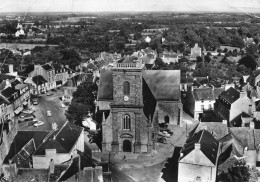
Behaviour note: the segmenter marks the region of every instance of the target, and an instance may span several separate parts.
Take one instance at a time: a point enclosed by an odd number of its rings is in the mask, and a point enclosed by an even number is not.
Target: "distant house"
[[[240,92],[235,89],[231,86],[230,88],[221,93],[218,98],[215,105],[215,113],[223,120],[227,120],[229,125],[237,125],[240,121],[241,123],[241,119],[240,117],[243,112],[252,115],[255,110],[255,105],[253,101],[249,98],[248,98],[246,93],[244,92]]]
[[[205,87],[201,87],[203,88],[199,88],[189,89],[187,95],[186,101],[187,101],[184,105],[184,106],[194,118],[195,120],[199,120],[202,116],[202,113],[205,111],[210,110],[214,110],[214,105],[216,100],[221,92],[225,91],[224,90],[223,88],[217,88]]]
[[[81,73],[83,74],[73,76],[67,79],[67,84],[66,82],[63,86],[64,93],[62,97],[62,101],[66,103],[71,103],[71,101],[73,97],[73,92],[75,92],[76,91],[78,86],[84,81],[86,80],[90,81],[94,81],[94,78],[92,73]]]
[[[28,77],[24,82],[32,85],[31,92],[31,93],[36,95],[41,93],[45,93],[47,90],[47,80],[46,80],[40,75],[36,75],[38,76]]]
[[[194,46],[194,47],[191,48],[191,51],[190,58],[196,59],[198,56],[201,56],[201,49],[198,45],[198,44],[197,42]]]
[[[55,71],[53,67],[49,64],[44,64],[46,65],[42,65],[43,70],[43,74],[42,75],[47,81],[48,82],[47,89],[48,90],[55,88],[56,88],[55,73]]]
[[[215,139],[211,133],[206,130],[202,130],[197,133],[195,133],[192,137],[188,138],[184,146],[181,151],[181,155],[179,160],[178,177],[178,181],[183,182],[198,181],[202,181],[215,182],[217,173],[217,165],[219,153],[219,142]]]
[[[56,87],[59,87],[64,85],[65,84],[72,73],[73,71],[67,67],[65,66],[66,67],[62,67],[58,69],[55,69],[55,81]]]
[[[77,156],[77,150],[84,152],[84,129],[72,123],[67,121],[61,128],[57,130],[53,130],[48,136],[48,137],[44,139],[42,143],[35,152],[32,157],[33,159],[33,167],[37,169],[43,168],[44,169],[48,168],[51,160],[56,164],[60,164],[71,159],[72,158]]]
[[[198,85],[198,87],[205,85],[207,85],[209,81],[207,77],[193,77],[189,76],[191,77],[181,77],[181,81],[180,86],[181,91],[186,91],[184,92],[188,91],[188,88],[192,86],[195,87],[193,86]]]
[[[163,53],[161,58],[163,62],[168,63],[166,64],[174,63],[178,63],[178,59],[179,59],[178,55],[175,53]]]

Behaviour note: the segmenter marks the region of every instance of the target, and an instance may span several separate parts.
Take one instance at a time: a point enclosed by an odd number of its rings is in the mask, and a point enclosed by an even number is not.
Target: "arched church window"
[[[124,93],[125,95],[129,95],[130,91],[130,83],[127,81],[125,81],[124,84]]]
[[[131,129],[130,116],[128,115],[124,115],[123,118],[123,130],[130,130]]]

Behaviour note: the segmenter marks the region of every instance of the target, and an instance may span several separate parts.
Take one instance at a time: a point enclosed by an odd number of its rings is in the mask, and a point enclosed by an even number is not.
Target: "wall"
[[[155,112],[155,114],[156,116],[158,112],[158,117],[159,123],[164,123],[166,120],[167,115],[169,118],[169,124],[172,125],[177,125],[179,126],[182,120],[183,108],[182,103],[179,101],[175,101],[169,102],[165,101],[158,101],[157,104]]]
[[[192,182],[197,178],[195,177],[200,176],[201,178],[201,182],[215,182],[216,176],[216,167],[214,167],[198,165],[183,163],[179,163],[178,176],[178,181],[181,182]]]
[[[213,110],[214,108],[215,100],[210,100],[212,101],[208,100],[203,100],[205,101],[195,101],[194,115],[194,119],[198,120],[199,118],[199,113],[203,113],[204,111],[204,110],[208,110],[212,109]],[[204,109],[203,111],[201,107],[203,104],[204,108]]]
[[[53,159],[55,165],[56,164],[61,164],[61,163],[69,160],[70,158],[71,160],[71,154],[57,154],[55,149],[55,151],[51,151],[44,156],[34,155],[33,155],[32,159],[33,157],[33,168],[38,169],[47,169],[49,166],[50,160]]]
[[[242,97],[244,98],[240,98],[231,105],[230,114],[229,121],[231,121],[241,114],[242,112],[249,113],[248,110],[249,112],[249,105],[253,106],[252,107],[253,110],[254,108],[252,101],[247,97]]]

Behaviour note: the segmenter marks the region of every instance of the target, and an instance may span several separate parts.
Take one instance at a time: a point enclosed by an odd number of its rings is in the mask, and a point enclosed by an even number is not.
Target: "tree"
[[[253,56],[249,55],[246,55],[239,60],[239,65],[243,65],[248,68],[252,70],[256,70],[255,69],[257,65],[257,64]]]
[[[87,81],[84,81],[79,85],[77,89],[73,94],[73,98],[71,104],[68,109],[66,116],[69,121],[79,125],[83,125],[82,124],[83,117],[87,115],[87,114],[89,110],[92,114],[95,110],[95,99],[96,101],[98,87],[97,87],[96,83],[91,82]]]
[[[237,161],[234,165],[233,167],[229,168],[227,172],[223,172],[217,176],[217,182],[231,182],[235,181],[240,182],[244,182],[249,181],[250,177],[250,170],[248,166],[247,167],[244,161]]]

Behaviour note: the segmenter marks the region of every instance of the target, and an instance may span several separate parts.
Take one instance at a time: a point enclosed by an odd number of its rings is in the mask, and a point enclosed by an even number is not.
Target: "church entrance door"
[[[123,143],[123,152],[131,152],[131,142],[128,140],[124,140]]]

